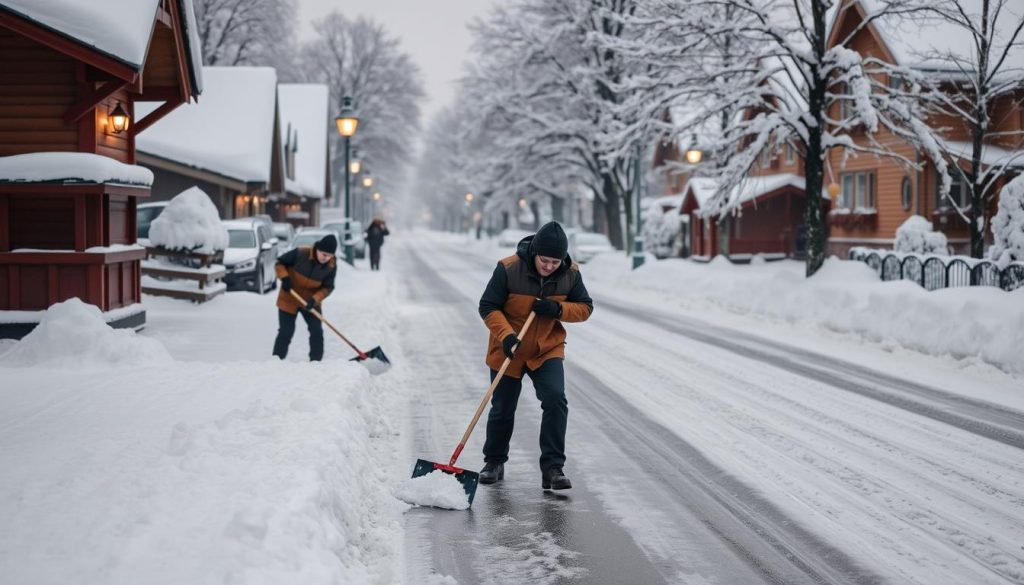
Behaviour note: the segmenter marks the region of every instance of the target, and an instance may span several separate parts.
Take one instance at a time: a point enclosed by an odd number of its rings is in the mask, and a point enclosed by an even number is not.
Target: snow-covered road
[[[36,335],[0,345],[0,582],[13,584],[112,583],[304,583],[329,585],[581,583],[596,584],[877,583],[935,585],[1024,583],[1024,388],[1010,333],[972,354],[958,349],[970,343],[928,343],[936,328],[887,339],[877,319],[862,328],[841,326],[864,318],[859,306],[832,320],[789,318],[777,293],[791,290],[801,303],[840,289],[851,270],[864,297],[896,314],[897,304],[919,297],[909,283],[874,284],[853,264],[832,265],[833,279],[807,287],[785,263],[743,267],[664,261],[629,273],[625,257],[597,258],[582,269],[597,310],[587,323],[569,325],[566,370],[570,410],[567,472],[575,484],[569,492],[544,493],[537,467],[539,406],[526,382],[504,482],[480,488],[469,512],[408,507],[391,490],[408,478],[416,458],[447,461],[488,382],[483,356],[487,333],[477,313],[477,301],[496,261],[511,251],[462,236],[413,231],[389,237],[381,272],[341,267],[338,289],[325,305],[325,315],[360,345],[382,345],[395,367],[378,377],[348,360],[352,351],[328,331],[324,363],[307,364],[305,327],[300,325],[285,363],[269,356],[276,325],[275,295],[229,293],[202,305],[146,296],[147,327],[140,336],[111,330],[81,302],[55,304]],[[922,311],[908,311],[906,324],[963,302],[969,320],[948,331],[973,330],[972,339],[1014,330],[1013,295],[956,290]],[[458,463],[478,470],[484,427],[480,424]],[[703,286],[726,292],[729,300],[715,299]]]
[[[612,537],[623,526],[665,582],[906,583],[1003,583],[1024,581],[1024,459],[1020,455],[1024,425],[1020,410],[966,397],[970,388],[957,392],[912,381],[932,378],[897,364],[863,364],[864,349],[850,346],[847,361],[715,324],[714,314],[701,319],[638,301],[627,291],[604,288],[597,279],[587,281],[597,307],[590,322],[569,328],[567,372],[571,413],[567,470],[579,483],[556,512],[567,522]],[[475,313],[475,301],[498,255],[495,250],[440,238],[418,240],[402,272],[452,304],[442,326],[467,331],[443,342],[455,356],[465,356],[478,384],[457,406],[448,401],[433,409],[431,425],[418,424],[419,445],[441,428],[445,436],[457,436],[460,418],[449,413],[454,406],[469,411],[473,392],[482,393],[486,376],[480,363],[484,332]],[[589,564],[601,556],[573,544],[570,536],[534,526],[533,539],[508,539],[504,526],[522,519],[479,498],[472,522],[436,522],[438,512],[422,511],[428,519],[410,522],[410,532],[433,542],[430,557],[462,582],[486,581],[488,553],[534,560],[537,534],[550,538],[558,566],[570,571],[552,582],[597,582],[606,570]],[[517,424],[513,460],[527,459],[510,469],[501,488],[480,487],[514,502],[536,491],[536,401],[524,391],[521,408],[527,425]],[[616,567],[642,566],[628,548],[609,543],[600,550],[616,550]],[[452,358],[445,361],[444,371],[458,370]],[[457,387],[474,383],[460,376]],[[595,494],[603,510],[589,501]],[[617,526],[602,525],[611,516]]]

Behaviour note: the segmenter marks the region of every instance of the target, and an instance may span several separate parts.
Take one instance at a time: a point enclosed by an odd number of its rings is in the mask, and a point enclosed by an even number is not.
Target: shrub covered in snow
[[[994,244],[990,251],[991,258],[1003,266],[1012,261],[1024,261],[1024,174],[1008,183],[1001,191],[997,214],[993,219],[991,228],[994,236]]]
[[[925,218],[914,214],[906,220],[897,230],[894,248],[897,252],[925,254],[948,255],[948,242],[946,237],[943,233],[933,231],[932,224]]]
[[[207,254],[226,249],[228,242],[228,233],[221,223],[218,211],[206,193],[197,187],[192,187],[175,196],[164,210],[152,223],[149,234],[149,239],[153,245],[172,250],[183,250]]]
[[[650,202],[645,212],[642,230],[644,241],[644,249],[658,258],[665,258],[675,256],[679,254],[680,218],[677,202],[671,198],[667,197]],[[669,207],[669,211],[664,211],[664,207]]]

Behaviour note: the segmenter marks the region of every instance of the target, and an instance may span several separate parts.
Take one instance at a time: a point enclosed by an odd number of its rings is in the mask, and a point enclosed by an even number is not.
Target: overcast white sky
[[[470,35],[465,25],[473,18],[486,15],[490,7],[497,4],[496,0],[298,0],[299,8],[300,33],[305,39],[313,34],[311,22],[336,9],[349,17],[366,15],[382,23],[390,33],[400,37],[403,49],[410,53],[421,68],[428,98],[423,108],[423,125],[427,124],[434,113],[452,101],[455,93],[455,81],[462,73],[462,65],[470,45]]]

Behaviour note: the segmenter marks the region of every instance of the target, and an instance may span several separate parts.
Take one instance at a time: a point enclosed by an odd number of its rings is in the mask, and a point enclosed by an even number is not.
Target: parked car
[[[142,239],[148,239],[151,225],[153,221],[160,215],[170,202],[168,201],[161,201],[157,202],[150,202],[139,204],[136,212],[137,238]]]
[[[295,227],[291,224],[287,222],[274,222],[272,225],[272,233],[278,238],[279,250],[283,251],[289,247],[291,241],[294,237],[296,233]]]
[[[614,252],[615,250],[608,237],[603,234],[588,232],[579,232],[572,234],[569,238],[569,254],[574,262],[583,263],[587,262],[595,256],[603,253]]]
[[[501,247],[516,247],[521,240],[526,237],[533,234],[533,232],[517,229],[508,228],[502,231],[498,236],[498,245]]]
[[[334,235],[338,237],[334,230],[322,229],[318,228],[304,227],[299,230],[291,241],[288,251],[303,246],[312,246],[326,235]],[[344,254],[343,248],[339,247],[336,252],[335,257],[342,258]]]
[[[366,245],[364,235],[364,229],[360,221],[344,218],[340,221],[326,223],[321,226],[321,229],[326,229],[333,230],[337,235],[339,243],[339,249],[343,250],[343,248],[346,242],[344,236],[346,224],[351,223],[348,242],[353,246],[355,258],[365,258]]]
[[[269,290],[276,288],[276,276],[274,268],[278,254],[278,239],[274,237],[270,228],[262,221],[252,218],[221,221],[228,231],[229,239],[228,247],[224,252],[224,263],[226,270],[224,281],[229,290],[252,290],[262,294]]]

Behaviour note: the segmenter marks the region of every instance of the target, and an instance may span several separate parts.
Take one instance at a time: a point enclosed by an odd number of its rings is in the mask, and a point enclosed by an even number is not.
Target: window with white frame
[[[936,209],[951,208],[950,198],[958,206],[962,209],[969,207],[970,197],[970,193],[969,186],[964,179],[960,172],[955,168],[950,170],[951,184],[948,198],[943,197],[941,189],[942,181],[942,175],[936,171]]]
[[[875,209],[875,176],[874,171],[857,171],[859,172],[842,173],[841,178],[841,191],[838,207],[850,209]]]
[[[795,149],[791,143],[787,143],[785,149],[785,161],[787,164],[791,164],[795,162]]]
[[[838,99],[840,107],[839,117],[840,121],[845,121],[853,118],[855,114],[853,100],[845,94],[849,94],[849,89],[844,85],[842,89],[844,96],[839,98]]]
[[[901,205],[904,210],[910,210],[913,203],[913,189],[910,177],[903,177],[901,184]]]

